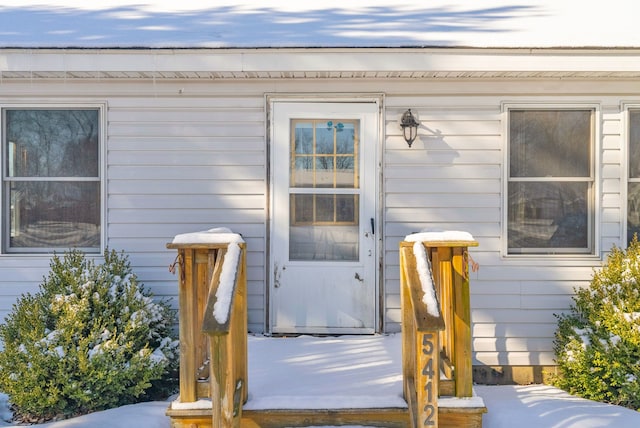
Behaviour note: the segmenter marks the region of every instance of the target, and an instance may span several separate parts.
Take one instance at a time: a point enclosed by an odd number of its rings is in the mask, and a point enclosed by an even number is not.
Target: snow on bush
[[[21,295],[5,323],[0,326],[0,337],[4,346],[0,353],[0,389],[9,395],[17,418],[27,421],[63,418],[132,403],[167,392],[174,387],[179,354],[178,343],[172,332],[174,317],[168,304],[164,301],[156,302],[137,280],[125,255],[114,251],[105,251],[103,264],[97,264],[75,249],[64,254],[63,259],[55,255],[50,262],[50,272],[41,285],[38,293]]]
[[[603,268],[595,272],[588,288],[577,290],[570,313],[558,316],[558,328],[555,335],[554,347],[560,375],[554,378],[555,385],[572,393],[587,398],[622,405],[636,410],[640,408],[640,245],[635,237],[626,250],[614,248],[609,255]]]

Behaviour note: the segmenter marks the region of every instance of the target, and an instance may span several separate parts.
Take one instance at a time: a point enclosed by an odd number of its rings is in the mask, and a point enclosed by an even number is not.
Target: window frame
[[[600,171],[601,110],[599,104],[578,102],[571,103],[530,102],[502,102],[503,133],[505,145],[503,162],[502,229],[501,247],[502,257],[506,259],[580,259],[600,259],[600,228],[599,224],[600,200],[597,196],[601,193],[601,185],[598,171]],[[510,124],[512,111],[591,111],[591,129],[592,135],[589,148],[590,164],[589,177],[561,177],[555,180],[551,177],[544,177],[544,180],[539,180],[540,177],[511,177],[511,139]],[[509,189],[511,183],[520,182],[546,182],[582,182],[590,184],[587,190],[587,246],[583,248],[560,247],[540,248],[533,248],[529,251],[525,248],[512,249],[509,245]]]
[[[622,134],[624,139],[623,148],[623,159],[621,167],[623,172],[623,183],[621,191],[623,200],[622,205],[621,238],[626,248],[630,242],[629,235],[629,187],[631,183],[640,183],[640,176],[632,178],[630,165],[631,153],[631,112],[636,111],[640,115],[640,103],[629,103],[623,105],[624,121]]]
[[[0,103],[0,160],[2,164],[0,168],[1,179],[0,194],[0,254],[15,256],[26,255],[41,255],[64,251],[71,249],[77,249],[89,254],[98,255],[104,252],[106,240],[105,222],[106,204],[105,162],[106,156],[106,102],[58,102],[54,103],[42,102],[30,102],[26,101],[21,103]],[[50,177],[38,178],[28,181],[57,181],[98,182],[98,199],[100,203],[99,212],[100,229],[99,234],[99,244],[95,247],[10,247],[10,240],[10,211],[8,183],[25,180],[10,180],[8,169],[6,143],[6,112],[10,110],[96,110],[98,117],[98,169],[96,178],[89,178],[89,176],[75,177]]]

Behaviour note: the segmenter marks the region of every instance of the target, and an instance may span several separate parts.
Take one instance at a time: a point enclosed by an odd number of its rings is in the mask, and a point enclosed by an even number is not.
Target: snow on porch
[[[400,334],[388,335],[321,337],[302,336],[293,338],[250,336],[248,342],[249,374],[248,378],[249,398],[243,408],[249,410],[284,409],[333,409],[356,408],[407,408],[402,391],[402,347]],[[440,405],[449,407],[458,406],[480,407],[485,406],[479,396],[468,399],[439,399]]]

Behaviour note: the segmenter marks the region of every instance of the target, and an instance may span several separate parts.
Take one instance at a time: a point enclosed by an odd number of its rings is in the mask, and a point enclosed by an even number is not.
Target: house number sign
[[[420,413],[420,418],[423,422],[423,426],[437,426],[437,405],[436,401],[437,392],[436,365],[434,360],[436,352],[436,343],[437,339],[433,333],[426,333],[422,335],[422,346],[420,359],[421,375],[421,380],[420,384],[423,385],[423,390],[418,393],[420,405],[422,409]]]

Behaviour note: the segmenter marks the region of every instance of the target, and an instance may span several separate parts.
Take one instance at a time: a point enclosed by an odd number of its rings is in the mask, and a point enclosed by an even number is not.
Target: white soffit
[[[5,79],[112,79],[286,79],[307,78],[397,79],[534,78],[618,78],[627,79],[640,77],[640,49],[609,49],[605,50],[579,49],[562,50],[554,49],[491,49],[447,48],[321,48],[307,49],[293,48],[233,49],[11,49],[0,50],[0,78]]]

